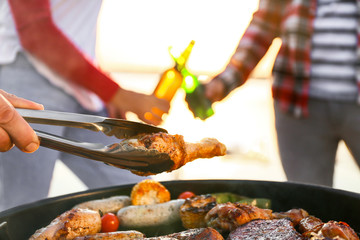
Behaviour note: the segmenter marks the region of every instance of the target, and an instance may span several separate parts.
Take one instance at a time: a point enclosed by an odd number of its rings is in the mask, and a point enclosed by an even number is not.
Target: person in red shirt
[[[22,47],[32,56],[42,61],[51,69],[65,79],[83,87],[88,90],[94,93],[107,105],[117,113],[122,113],[128,111],[132,111],[142,120],[147,123],[158,125],[162,122],[161,113],[167,113],[169,109],[169,103],[152,95],[141,94],[121,88],[116,82],[92,63],[53,22],[50,4],[48,0],[35,1],[11,0],[9,2],[16,26],[18,34]],[[146,112],[152,113],[153,118],[147,119],[144,117]],[[156,108],[161,111],[153,111]]]
[[[17,96],[42,104],[46,110],[69,112],[123,118],[128,111],[135,113],[139,119],[149,124],[158,125],[162,122],[162,115],[167,113],[170,107],[169,102],[151,95],[143,94],[122,88],[110,75],[100,69],[95,63],[95,34],[97,17],[101,6],[101,1],[76,0],[8,0],[0,2],[1,15],[0,20],[0,88]],[[0,127],[11,130],[9,135],[16,134],[11,140],[22,149],[15,148],[0,154],[0,211],[48,197],[56,161],[60,160],[90,189],[137,182],[143,179],[127,170],[113,167],[100,162],[87,159],[41,147],[31,154],[23,153],[35,150],[38,146],[38,142],[28,125],[24,124],[24,132],[15,132],[7,126],[5,116],[3,125],[0,121]],[[97,142],[107,145],[115,143],[120,140],[114,137],[110,137],[98,132],[55,126],[30,124],[34,129],[50,133],[74,140],[85,142]],[[35,145],[28,151],[23,146],[29,142],[29,138],[35,141]],[[22,121],[11,107],[12,112],[18,121]],[[10,139],[5,139],[5,144],[11,145]],[[17,138],[27,135],[20,143]],[[3,146],[5,151],[10,147]]]

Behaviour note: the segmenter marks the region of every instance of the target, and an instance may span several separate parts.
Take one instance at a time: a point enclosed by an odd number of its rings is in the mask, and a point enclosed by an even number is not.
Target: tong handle
[[[27,121],[30,123],[53,125],[72,127],[87,129],[95,131],[100,131],[99,127],[97,127],[97,124],[105,120],[103,117],[95,116],[90,116],[80,114],[64,112],[60,112],[44,110],[40,110],[22,109],[17,108],[18,113]]]
[[[142,133],[146,133],[167,132],[165,129],[159,128],[152,125],[136,122],[125,120],[104,117],[98,116],[81,114],[65,112],[60,112],[54,111],[42,110],[20,109],[18,108],[17,110],[24,119],[30,123],[40,124],[55,125],[61,126],[81,128],[90,130],[95,131],[100,131],[109,136],[115,135],[118,138],[126,138],[137,135]]]

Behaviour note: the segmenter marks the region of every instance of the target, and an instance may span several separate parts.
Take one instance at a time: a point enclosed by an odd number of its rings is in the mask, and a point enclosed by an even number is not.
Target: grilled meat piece
[[[63,240],[73,239],[79,236],[85,236],[91,234],[95,234],[101,230],[101,218],[99,212],[87,209],[71,209],[53,220],[49,225],[36,231],[28,240],[52,240],[65,239]]]
[[[137,231],[131,230],[129,231],[119,231],[115,232],[99,233],[94,234],[80,237],[77,237],[73,240],[114,240],[114,239],[118,240],[122,239],[126,240],[135,239],[139,240],[145,238],[145,235],[142,233]]]
[[[331,221],[329,221],[323,225],[319,233],[322,236],[326,238],[334,239],[338,238],[346,240],[359,240],[358,236],[352,228],[347,224],[343,222]]]
[[[203,239],[210,240],[224,240],[223,236],[217,231],[215,229],[208,227],[210,228],[206,228],[198,234],[194,236],[189,237],[183,240],[205,240]]]
[[[201,142],[195,143],[189,143],[185,142],[185,148],[186,154],[185,163],[192,161],[199,158],[211,158],[215,156],[222,156],[226,154],[226,148],[224,144],[220,143],[217,139],[211,138],[205,138],[200,141]],[[180,167],[179,165],[177,168]]]
[[[183,226],[187,229],[198,228],[202,228],[207,226],[205,219],[206,214],[214,207],[216,206],[216,198],[212,196],[209,194],[205,195],[199,195],[186,199],[184,203],[180,208],[180,215]]]
[[[294,226],[297,226],[302,219],[309,216],[308,212],[303,209],[291,209],[291,210],[284,212],[275,212],[271,215],[276,219],[287,218],[293,222]]]
[[[178,239],[171,237],[164,236],[161,236],[157,237],[153,237],[141,239],[142,240],[178,240]]]
[[[303,236],[307,237],[311,237],[311,234],[319,232],[322,227],[325,224],[320,219],[314,216],[309,216],[304,218],[300,221],[300,222],[298,226],[299,232],[303,234]]]
[[[301,234],[296,231],[291,221],[285,218],[281,219],[263,220],[254,220],[241,226],[240,226],[230,233],[227,240],[252,240],[256,239],[277,240],[298,240],[305,239]]]
[[[165,133],[156,133],[152,134],[139,135],[135,138],[125,140],[119,143],[125,149],[137,148],[141,148],[150,150],[153,149],[158,150],[156,151],[167,153],[170,157],[174,163],[173,167],[167,172],[170,172],[181,167],[187,163],[199,158],[212,158],[212,157],[225,155],[226,151],[225,145],[221,143],[217,140],[212,138],[206,138],[197,143],[188,143],[184,141],[183,136],[179,135],[172,135]],[[149,172],[145,172],[133,171],[133,173],[143,176],[152,175],[153,173]]]
[[[230,203],[218,204],[213,208],[209,211],[205,217],[205,221],[206,221],[209,227],[212,227],[221,232],[231,231],[244,224],[256,219],[272,219],[272,210],[268,209],[263,209],[253,206],[245,204],[239,203],[232,203],[228,202]]]
[[[315,240],[335,239],[352,240],[359,240],[358,236],[352,228],[347,224],[343,222],[330,221],[324,224],[320,219],[313,216],[308,216],[300,221],[298,228],[300,233],[308,239]]]
[[[149,238],[145,238],[145,240],[168,240],[172,239],[181,240],[224,240],[224,239],[221,234],[214,229],[209,227],[207,228],[199,228],[191,229],[177,233],[170,234],[165,236],[155,237]]]

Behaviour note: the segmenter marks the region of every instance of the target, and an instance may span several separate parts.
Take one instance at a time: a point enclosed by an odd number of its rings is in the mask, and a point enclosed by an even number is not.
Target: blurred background
[[[169,46],[181,50],[185,48],[191,40],[196,40],[187,65],[191,72],[199,76],[199,80],[206,81],[223,70],[234,51],[258,4],[258,0],[249,1],[243,0],[225,0],[221,1],[209,0],[184,0],[180,1],[168,0],[134,0],[130,1],[120,0],[103,0],[103,6],[99,18],[97,33],[97,58],[99,66],[110,74],[125,88],[145,93],[151,94],[158,82],[162,72],[174,65],[168,51]],[[187,142],[194,142],[206,137],[215,137],[227,146],[228,152],[227,156],[208,159],[199,159],[186,165],[178,170],[153,176],[154,179],[161,181],[185,179],[237,179],[282,181],[286,180],[278,155],[271,94],[271,70],[275,56],[281,44],[280,39],[275,39],[269,51],[253,72],[248,82],[242,87],[233,92],[223,101],[213,105],[215,114],[204,121],[194,118],[185,101],[185,93],[181,88],[172,100],[169,114],[164,118],[164,122],[160,127],[167,129],[170,134],[182,134]],[[336,188],[360,193],[360,171],[345,146],[341,143],[337,155],[334,184]],[[58,160],[50,191],[50,197],[85,190],[87,188]],[[137,117],[128,113],[129,120],[137,121]]]

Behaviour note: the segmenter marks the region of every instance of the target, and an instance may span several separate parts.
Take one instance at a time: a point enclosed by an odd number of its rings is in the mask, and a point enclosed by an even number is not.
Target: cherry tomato
[[[178,199],[185,199],[195,196],[195,194],[194,193],[189,191],[186,191],[182,193],[178,196]]]
[[[119,226],[119,221],[116,215],[112,213],[107,213],[103,215],[101,219],[102,224],[101,231],[104,232],[112,232],[117,231],[117,230]]]

